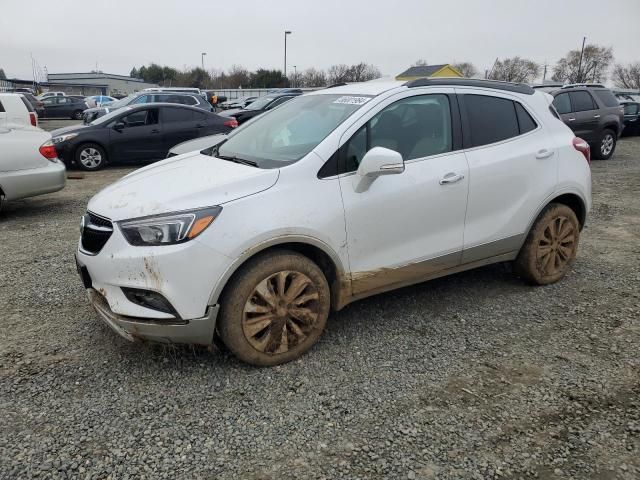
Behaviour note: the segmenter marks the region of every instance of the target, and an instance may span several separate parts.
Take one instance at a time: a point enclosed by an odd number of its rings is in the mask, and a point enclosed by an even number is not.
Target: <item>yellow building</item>
[[[442,64],[440,65],[433,65],[415,66],[411,67],[394,78],[397,80],[408,81],[428,77],[461,77],[465,76],[450,64]]]

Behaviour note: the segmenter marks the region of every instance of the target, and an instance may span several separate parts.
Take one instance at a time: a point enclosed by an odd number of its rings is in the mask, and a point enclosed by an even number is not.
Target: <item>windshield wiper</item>
[[[240,164],[256,167],[258,167],[258,166],[257,162],[256,162],[249,160],[239,158],[235,156],[216,155],[216,158],[218,158]]]

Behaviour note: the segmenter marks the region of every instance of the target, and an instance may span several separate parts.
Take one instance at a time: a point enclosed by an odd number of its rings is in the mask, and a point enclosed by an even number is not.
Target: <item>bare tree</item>
[[[330,67],[327,72],[328,82],[331,84],[340,83],[350,81],[350,67],[345,64],[338,64]]]
[[[470,78],[475,76],[478,72],[476,68],[472,63],[468,62],[461,62],[452,64],[453,67],[463,74],[464,77]]]
[[[227,88],[234,88],[247,87],[250,82],[250,72],[244,67],[240,65],[233,65],[230,69],[227,74]]]
[[[616,86],[622,88],[640,90],[640,62],[637,62],[626,65],[619,64],[615,65],[613,72],[613,80]]]
[[[302,86],[307,87],[322,87],[327,85],[327,77],[324,71],[321,70],[317,70],[313,68],[309,68],[302,73]]]
[[[372,65],[361,62],[351,66],[349,69],[348,81],[357,82],[362,82],[372,80],[380,77],[381,76],[380,72],[378,68]]]
[[[497,60],[489,76],[490,79],[514,82],[528,83],[538,76],[541,67],[533,61],[515,56],[517,57],[509,58],[502,60]]]
[[[573,83],[583,83],[588,81],[595,82],[602,82],[606,80],[607,76],[607,71],[613,60],[613,51],[611,47],[602,47],[594,44],[590,44],[585,47],[581,62],[580,63],[581,49],[572,50],[564,57],[557,62],[554,68],[554,73],[552,79],[555,81]]]
[[[424,59],[418,59],[411,65],[414,66],[427,66],[428,64],[428,62]]]

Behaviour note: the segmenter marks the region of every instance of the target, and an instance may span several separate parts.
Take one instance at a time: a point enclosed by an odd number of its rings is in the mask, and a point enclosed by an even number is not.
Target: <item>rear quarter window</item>
[[[0,102],[0,113],[6,112],[5,111],[5,109],[1,101]]]
[[[25,106],[29,112],[35,112],[35,110],[31,104],[24,96],[20,96],[21,99]]]
[[[619,102],[611,91],[606,89],[596,89],[592,91],[598,99],[607,107],[615,107],[619,106]]]

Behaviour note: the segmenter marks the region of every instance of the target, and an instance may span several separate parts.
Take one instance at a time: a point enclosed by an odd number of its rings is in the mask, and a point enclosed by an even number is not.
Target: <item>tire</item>
[[[95,171],[104,167],[107,161],[106,153],[102,147],[94,143],[85,143],[76,148],[74,157],[76,165],[82,170],[91,171]]]
[[[234,276],[225,289],[221,303],[221,309],[217,327],[223,342],[236,357],[247,363],[258,366],[273,366],[294,360],[310,349],[317,341],[324,330],[330,309],[330,292],[327,280],[319,267],[305,256],[289,250],[277,250],[259,256],[248,261]]]
[[[74,111],[71,117],[74,120],[82,120],[83,118],[83,111],[79,110],[75,111]]]
[[[574,263],[578,247],[580,230],[578,220],[574,211],[564,204],[550,203],[539,215],[529,233],[526,240],[515,261],[514,266],[516,273],[532,284],[543,285],[554,283],[564,277]]]
[[[592,150],[594,159],[606,160],[610,158],[613,154],[615,150],[617,142],[617,136],[615,132],[609,129],[605,129],[603,132],[599,142],[595,145]]]

